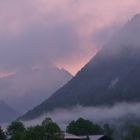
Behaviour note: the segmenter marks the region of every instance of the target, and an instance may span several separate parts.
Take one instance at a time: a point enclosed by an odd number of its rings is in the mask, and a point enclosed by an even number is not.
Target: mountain
[[[13,106],[20,106],[16,108],[21,111],[24,112],[38,105],[53,94],[53,93],[61,87],[65,85],[68,81],[72,79],[72,75],[70,73],[63,69],[59,69],[56,67],[46,67],[48,68],[39,69],[33,71],[29,71],[24,74],[23,73],[23,77],[26,73],[26,80],[24,77],[24,83],[21,83],[21,86],[24,86],[18,89],[25,92],[20,94],[23,95],[20,99],[17,98],[15,103],[13,103]],[[27,89],[24,91],[23,87],[24,88]]]
[[[140,84],[139,86],[140,80],[140,15],[138,14],[131,19],[118,33],[111,38],[111,39],[96,55],[85,67],[81,69],[75,77],[63,87],[57,91],[48,99],[38,106],[32,110],[28,112],[23,116],[20,119],[24,120],[33,119],[39,116],[45,112],[51,111],[57,108],[69,108],[73,107],[77,105],[88,106],[92,106],[111,105],[120,102],[140,102]]]
[[[0,96],[2,100],[7,102],[10,106],[12,106],[16,109],[23,113],[32,108],[38,105],[50,96],[58,89],[64,85],[70,80],[71,80],[72,76],[70,73],[63,69],[60,69],[55,66],[51,64],[46,62],[46,66],[38,66],[22,68],[17,71],[14,75],[3,78],[0,78]]]
[[[3,123],[15,120],[17,117],[21,115],[18,111],[15,110],[7,104],[5,102],[1,101],[0,102],[0,123]]]

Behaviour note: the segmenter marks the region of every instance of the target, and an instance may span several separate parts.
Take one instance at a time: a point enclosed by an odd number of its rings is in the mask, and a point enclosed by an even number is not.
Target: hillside
[[[0,123],[9,122],[14,120],[19,116],[21,115],[19,112],[15,110],[4,102],[2,101],[0,101]]]
[[[57,68],[57,67],[52,64],[46,62],[46,66],[37,66],[33,68],[30,67],[24,68],[19,69],[14,75],[5,77],[6,78],[0,78],[0,96],[2,100],[7,101],[8,104],[21,112],[24,113],[28,110],[33,108],[33,107],[38,105],[41,103],[50,96],[57,90],[61,87],[65,85],[68,81],[72,79],[72,75],[68,72],[66,70]]]
[[[77,75],[67,84],[56,92],[48,99],[38,106],[32,110],[28,112],[23,116],[20,119],[24,120],[33,119],[39,116],[45,112],[51,111],[57,108],[68,108],[73,107],[77,105],[88,106],[107,105],[111,105],[115,103],[122,102],[140,102],[140,85],[139,87],[140,79],[140,15],[137,15],[124,26],[121,31],[116,34],[97,54],[81,71],[79,71]]]

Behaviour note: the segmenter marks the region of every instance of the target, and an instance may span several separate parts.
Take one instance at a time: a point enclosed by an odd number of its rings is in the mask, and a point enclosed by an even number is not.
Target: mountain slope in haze
[[[140,42],[140,15],[137,15],[125,25],[120,32],[119,32],[114,36],[112,38],[97,54],[70,82],[56,92],[48,99],[38,106],[32,110],[28,112],[23,116],[20,119],[24,120],[33,119],[39,116],[45,112],[51,111],[57,108],[68,108],[73,107],[77,105],[88,106],[107,105],[111,105],[118,102],[139,102],[140,100]]]
[[[72,75],[70,73],[63,69],[59,69],[56,67],[52,67],[48,68],[47,66],[47,68],[39,70],[37,70],[27,73],[29,74],[26,80],[23,84],[26,90],[25,92],[24,90],[23,96],[18,100],[17,98],[16,102],[17,103],[13,105],[15,106],[19,106],[18,111],[19,109],[24,112],[28,110],[39,104],[50,96],[57,90],[61,87],[65,85],[68,81],[72,79]],[[25,83],[26,81],[26,85]],[[20,91],[20,88],[19,89]]]
[[[0,101],[0,123],[2,123],[9,122],[15,120],[18,116],[22,115],[17,111],[15,110],[4,102],[2,101]]]
[[[68,82],[70,79],[71,81],[72,76],[70,73],[63,69],[60,69],[55,66],[54,65],[47,62],[46,61],[46,65],[41,66],[29,67],[19,69],[14,75],[3,78],[0,78],[0,96],[2,100],[7,102],[10,106],[12,106],[16,109],[23,113],[32,108],[38,105],[50,96],[58,89]]]

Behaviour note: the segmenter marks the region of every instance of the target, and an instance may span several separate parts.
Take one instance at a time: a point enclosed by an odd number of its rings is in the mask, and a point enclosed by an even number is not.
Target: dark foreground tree
[[[0,140],[6,140],[6,136],[1,127],[0,128]]]
[[[46,137],[47,135],[47,140],[53,140],[51,139],[56,140],[61,140],[63,138],[61,134],[61,130],[59,126],[49,118],[47,118],[42,122],[42,126],[44,129]]]
[[[140,140],[140,126],[135,125],[131,125],[130,127],[129,125],[128,131],[124,137],[124,140]]]
[[[26,130],[23,134],[22,136],[22,140],[47,140],[47,136],[46,138],[44,130],[42,126],[33,126],[35,127],[31,127]]]
[[[20,140],[25,130],[25,129],[24,125],[20,122],[13,122],[8,126],[7,130],[7,134],[10,140]]]
[[[113,130],[110,126],[109,124],[105,124],[104,127],[104,134],[109,137],[112,138],[113,136],[114,131]]]
[[[78,120],[74,121],[71,122],[67,127],[66,131],[73,134],[78,135],[92,135],[99,134],[103,134],[103,130],[99,125],[95,124],[88,120],[82,119],[84,118],[79,118]]]
[[[8,139],[11,140],[63,140],[63,135],[62,137],[61,131],[58,125],[50,119],[45,119],[42,123],[42,125],[39,125],[27,128],[26,130],[24,126],[21,122],[12,122],[11,125],[8,126],[7,131]],[[4,140],[2,139],[0,139],[0,140]]]

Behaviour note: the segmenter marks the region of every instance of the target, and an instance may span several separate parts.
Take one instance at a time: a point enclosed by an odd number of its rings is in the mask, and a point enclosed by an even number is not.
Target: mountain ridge
[[[57,91],[48,99],[38,106],[32,110],[28,112],[19,119],[24,120],[33,119],[39,116],[45,112],[51,111],[57,108],[69,108],[77,105],[88,106],[110,105],[114,104],[118,102],[140,102],[140,89],[139,85],[140,81],[140,38],[139,40],[140,34],[140,15],[137,15],[125,25],[119,33],[113,36],[111,40],[97,53],[95,57],[94,57],[78,72],[76,76],[63,87]]]
[[[6,103],[4,101],[0,100],[0,123],[3,123],[12,121],[17,118],[17,117],[21,115],[21,113],[17,111],[10,106]]]
[[[14,76],[6,77],[5,79],[1,78],[0,81],[0,90],[1,96],[0,96],[2,100],[7,101],[8,104],[23,113],[24,113],[35,106],[39,105],[39,104],[50,96],[58,89],[67,83],[72,77],[72,75],[68,72],[66,70],[57,68],[55,65],[47,64],[44,66],[38,66],[23,68],[19,69]]]

